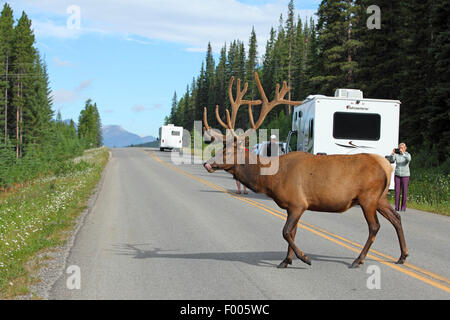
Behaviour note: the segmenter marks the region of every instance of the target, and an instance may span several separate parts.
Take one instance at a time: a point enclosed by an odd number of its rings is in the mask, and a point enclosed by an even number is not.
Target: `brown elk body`
[[[356,205],[360,205],[369,228],[369,236],[360,254],[350,267],[356,267],[363,263],[380,226],[377,216],[377,211],[388,220],[395,227],[400,245],[401,255],[397,263],[404,263],[408,253],[404,237],[400,216],[392,207],[387,199],[387,195],[392,171],[392,167],[387,160],[380,156],[373,154],[341,155],[318,156],[302,152],[294,152],[278,157],[264,158],[245,151],[245,163],[238,163],[238,138],[235,134],[233,143],[224,149],[222,153],[218,154],[204,163],[205,169],[210,173],[220,169],[227,171],[243,184],[255,192],[265,194],[274,200],[280,208],[287,210],[287,218],[283,231],[283,237],[288,243],[287,257],[280,263],[279,267],[285,267],[292,262],[294,254],[305,263],[311,264],[309,259],[297,246],[294,241],[299,220],[305,210],[329,212],[343,212]],[[269,106],[256,74],[256,81],[263,99],[261,114],[266,115],[270,109],[281,103],[286,103],[282,96],[278,96]],[[272,164],[276,161],[278,170],[273,174],[261,174],[262,170]],[[252,115],[250,121],[253,129],[257,128],[262,122],[261,117],[258,121],[258,126],[254,125]],[[230,120],[225,128],[234,129]],[[282,92],[286,93],[288,89],[284,84]],[[210,129],[206,120],[205,128]],[[238,112],[236,107],[232,112]]]

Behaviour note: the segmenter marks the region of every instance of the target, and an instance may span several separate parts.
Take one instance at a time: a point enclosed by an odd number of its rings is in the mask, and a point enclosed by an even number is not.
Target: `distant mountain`
[[[152,142],[156,140],[153,136],[149,136],[141,137],[138,135],[127,131],[121,127],[117,125],[111,125],[102,127],[103,138],[103,142],[105,146],[112,148],[117,147],[117,148],[122,147],[133,145],[143,144],[148,142]]]

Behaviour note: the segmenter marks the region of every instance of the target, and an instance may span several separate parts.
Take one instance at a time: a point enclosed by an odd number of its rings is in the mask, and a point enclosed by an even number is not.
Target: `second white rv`
[[[290,145],[292,149],[318,155],[368,153],[374,153],[383,156],[390,155],[393,149],[398,146],[399,132],[400,101],[396,100],[371,99],[363,98],[363,91],[352,89],[337,89],[334,97],[319,95],[308,96],[302,105],[295,107],[292,122],[292,130],[289,134],[287,143],[289,144],[293,134],[297,136],[296,146]],[[393,186],[393,177],[390,184]]]
[[[183,127],[175,126],[173,124],[170,124],[160,127],[159,132],[159,143],[160,151],[164,151],[166,149],[170,150],[175,149],[180,150],[182,147]]]

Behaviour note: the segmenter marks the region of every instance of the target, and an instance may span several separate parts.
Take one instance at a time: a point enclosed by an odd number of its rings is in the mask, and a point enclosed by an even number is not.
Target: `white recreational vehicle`
[[[183,127],[175,126],[173,124],[169,124],[164,126],[160,127],[159,132],[159,143],[160,151],[164,151],[166,149],[182,149]]]
[[[393,149],[397,147],[399,135],[399,123],[400,101],[396,100],[371,99],[363,98],[362,91],[354,89],[337,89],[334,97],[319,95],[312,95],[307,97],[303,104],[294,108],[292,124],[292,131],[288,134],[288,146],[293,135],[297,135],[297,145],[290,148],[318,155],[340,154],[373,153],[383,156],[390,155]],[[393,176],[390,183],[393,188]]]

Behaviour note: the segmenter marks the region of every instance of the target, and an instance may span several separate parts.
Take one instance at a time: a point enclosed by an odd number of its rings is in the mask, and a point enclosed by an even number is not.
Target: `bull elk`
[[[228,87],[232,115],[226,110],[226,123],[220,118],[217,105],[216,110],[217,122],[232,133],[233,143],[227,143],[223,150],[204,163],[205,169],[211,173],[217,170],[225,170],[254,192],[265,194],[274,200],[280,208],[287,210],[287,219],[282,232],[283,237],[288,243],[287,257],[277,266],[282,269],[292,263],[294,253],[301,260],[310,265],[310,260],[297,246],[294,241],[296,235],[298,222],[305,210],[341,213],[356,205],[360,205],[369,228],[369,236],[360,254],[349,267],[357,267],[363,263],[379,229],[380,225],[377,216],[377,211],[394,226],[399,240],[401,255],[396,263],[403,264],[408,254],[403,232],[400,215],[393,209],[387,199],[387,195],[391,177],[392,167],[386,159],[378,155],[372,154],[336,155],[318,156],[302,152],[292,152],[269,160],[278,162],[278,171],[272,175],[264,175],[260,172],[267,164],[267,159],[245,151],[245,163],[238,163],[237,159],[239,139],[248,135],[248,131],[238,137],[234,130],[235,120],[239,107],[244,104],[248,105],[251,130],[258,130],[268,113],[276,106],[281,104],[298,105],[301,101],[291,101],[283,99],[290,89],[284,81],[282,89],[277,85],[274,100],[269,102],[262,87],[257,73],[255,73],[256,84],[262,100],[243,100],[247,87],[246,82],[242,91],[239,79],[237,83],[237,94],[235,100],[232,94],[233,76]],[[215,139],[226,139],[227,137],[211,130],[207,121],[207,111],[204,107],[204,130]],[[260,116],[255,124],[251,106],[261,105]],[[231,155],[232,161],[227,161]]]

